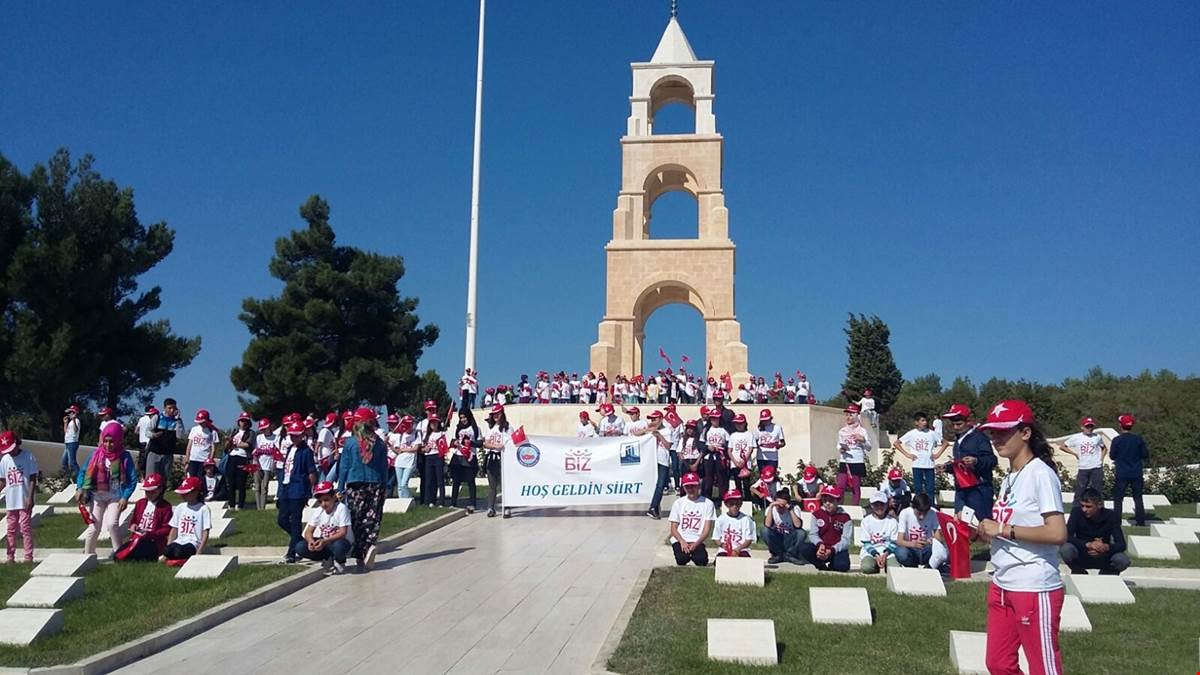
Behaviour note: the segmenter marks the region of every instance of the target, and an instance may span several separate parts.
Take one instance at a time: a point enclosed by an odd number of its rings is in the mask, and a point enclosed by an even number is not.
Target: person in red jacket
[[[165,550],[171,529],[172,506],[163,496],[164,478],[158,473],[147,476],[142,486],[146,496],[136,502],[130,521],[130,540],[115,555],[117,561],[157,561]]]
[[[850,568],[850,555],[849,550],[853,532],[853,523],[849,514],[840,507],[839,503],[843,495],[842,490],[836,487],[825,486],[820,492],[820,508],[812,513],[812,527],[808,536],[808,541],[801,543],[799,550],[804,559],[811,563],[819,570],[848,572]]]

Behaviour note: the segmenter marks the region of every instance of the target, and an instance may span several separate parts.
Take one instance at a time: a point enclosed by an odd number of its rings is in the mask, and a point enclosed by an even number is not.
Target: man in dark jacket
[[[978,431],[971,417],[971,409],[964,404],[955,403],[941,416],[949,421],[956,438],[953,448],[953,460],[939,467],[945,472],[955,475],[955,463],[960,462],[964,470],[978,481],[974,486],[956,485],[954,509],[957,513],[965,506],[970,506],[980,518],[989,517],[992,512],[993,498],[992,472],[997,463],[991,442],[986,435]]]
[[[1126,542],[1121,528],[1119,512],[1103,508],[1103,495],[1095,488],[1088,488],[1079,496],[1079,505],[1072,510],[1067,523],[1068,539],[1060,548],[1060,557],[1070,567],[1072,574],[1087,574],[1086,569],[1100,569],[1100,574],[1117,575],[1130,566],[1130,560],[1125,552]]]
[[[734,412],[725,406],[725,393],[718,391],[713,395],[715,408],[720,414],[720,427],[724,428],[726,432],[732,434],[735,430],[733,422]]]
[[[1148,449],[1141,436],[1131,431],[1136,421],[1132,414],[1123,414],[1118,419],[1120,431],[1111,443],[1110,456],[1115,466],[1114,492],[1113,496],[1114,510],[1118,516],[1122,513],[1123,501],[1127,486],[1132,489],[1135,512],[1135,525],[1145,526],[1145,516],[1143,504],[1144,473],[1144,463],[1149,457]]]

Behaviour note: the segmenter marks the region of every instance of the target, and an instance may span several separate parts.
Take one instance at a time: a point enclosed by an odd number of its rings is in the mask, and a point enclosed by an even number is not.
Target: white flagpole
[[[482,96],[483,88],[484,38],[485,0],[480,0],[479,9],[479,21],[474,132],[473,161],[468,274],[465,355],[465,368],[475,368],[478,234],[480,179]]]

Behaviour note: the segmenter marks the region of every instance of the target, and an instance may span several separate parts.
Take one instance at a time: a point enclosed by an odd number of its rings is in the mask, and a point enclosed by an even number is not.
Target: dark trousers
[[[488,502],[488,509],[495,510],[497,502],[497,498],[501,482],[501,460],[499,455],[489,453],[485,462],[489,489]]]
[[[697,544],[690,554],[683,552],[680,542],[672,543],[672,547],[677,565],[684,566],[691,562],[698,566],[707,566],[709,558],[704,543]]]
[[[991,484],[982,484],[962,490],[956,490],[954,507],[956,512],[961,510],[964,505],[971,507],[979,518],[989,517],[992,512],[993,500],[993,492]]]
[[[189,460],[187,467],[187,475],[193,477],[202,477],[204,474],[203,470],[204,462]]]
[[[1145,515],[1143,501],[1144,478],[1140,476],[1136,478],[1125,478],[1117,477],[1114,483],[1113,504],[1118,517],[1122,515],[1123,501],[1127,486],[1131,488],[1135,511],[1135,525],[1142,527],[1145,523]]]
[[[303,542],[302,531],[302,515],[307,500],[301,499],[277,498],[276,502],[278,507],[277,525],[289,535],[289,552],[295,549],[297,542]]]
[[[471,393],[466,390],[460,390],[460,409],[466,410],[475,408],[474,407],[476,397],[476,393]]]
[[[670,453],[670,471],[671,485],[677,490],[681,488],[681,463],[677,452],[673,450]]]
[[[294,556],[320,562],[331,558],[340,563],[345,563],[352,545],[343,537],[328,543],[321,551],[310,551],[306,541],[302,540],[292,547],[291,551]]]
[[[451,489],[451,507],[457,507],[461,485],[465,483],[468,489],[469,502],[468,506],[473,509],[476,505],[477,491],[475,477],[478,472],[478,460],[473,458],[468,464],[465,460],[460,464],[457,459],[452,461],[450,468],[452,484]]]
[[[164,555],[169,560],[179,560],[188,559],[197,553],[196,545],[190,544],[181,545],[175,542],[167,544]]]
[[[246,457],[230,455],[227,460],[226,466],[227,496],[227,505],[239,508],[244,508],[246,499],[248,473],[241,468],[249,461]]]
[[[1065,564],[1069,566],[1072,574],[1087,574],[1086,569],[1099,569],[1101,575],[1118,575],[1130,566],[1131,562],[1128,556],[1122,552],[1114,553],[1098,556],[1090,556],[1086,550],[1069,541],[1060,547],[1060,556]]]
[[[830,557],[823,561],[817,558],[817,546],[809,542],[805,541],[800,544],[800,552],[802,557],[813,564],[816,569],[828,571],[848,572],[850,568],[850,557],[849,550],[834,553]]]
[[[444,502],[445,494],[445,465],[441,456],[436,453],[425,455],[423,459],[424,465],[424,470],[422,474],[422,503],[431,506],[440,505]]]
[[[670,471],[670,467],[659,464],[657,466],[657,479],[656,483],[649,507],[649,511],[659,514],[663,494],[663,490],[667,487],[669,481]]]
[[[1095,468],[1093,469],[1084,469],[1078,470],[1075,482],[1073,506],[1079,505],[1081,496],[1084,491],[1089,488],[1094,488],[1103,495],[1103,468]]]
[[[157,542],[148,538],[142,538],[132,549],[123,561],[129,562],[132,561],[154,561],[158,560],[160,554],[158,548]]]
[[[701,462],[702,481],[701,488],[701,494],[720,503],[722,495],[728,486],[728,470],[717,456],[710,454],[704,457]],[[717,487],[717,496],[713,498],[712,493],[714,487]]]

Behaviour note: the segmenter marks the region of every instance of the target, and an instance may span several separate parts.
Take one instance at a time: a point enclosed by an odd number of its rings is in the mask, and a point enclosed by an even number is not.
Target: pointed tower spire
[[[656,49],[649,63],[689,63],[697,61],[696,55],[677,20],[673,7],[672,15]]]
[[[676,18],[678,14],[677,5],[677,0],[671,0],[671,8],[670,15],[672,18]]]

